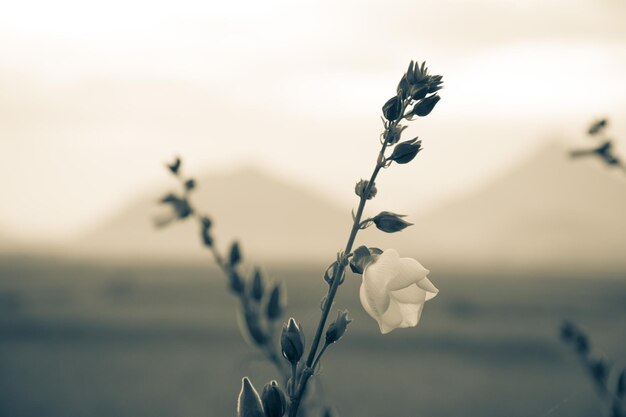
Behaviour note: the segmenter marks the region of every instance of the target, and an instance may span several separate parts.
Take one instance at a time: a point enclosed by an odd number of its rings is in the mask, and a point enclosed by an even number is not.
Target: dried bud
[[[168,169],[175,175],[178,175],[181,164],[181,159],[178,157],[176,157],[176,158],[171,164],[167,164]]]
[[[418,153],[422,149],[421,142],[414,138],[415,139],[398,144],[394,149],[391,156],[387,159],[395,162],[399,164],[405,164],[413,160]]]
[[[211,235],[210,236],[211,221],[208,217],[204,216],[201,220],[201,234],[203,242],[205,246],[210,247],[213,245],[213,239]]]
[[[355,188],[355,192],[357,196],[362,197],[367,189],[370,181],[361,179],[356,185]],[[375,197],[377,193],[377,190],[375,184],[372,184],[367,194],[366,199],[369,200]]]
[[[271,290],[269,298],[266,309],[266,314],[268,319],[273,321],[281,317],[284,311],[284,296],[282,291],[281,293],[281,285],[277,284]]]
[[[400,140],[402,133],[408,126],[398,124],[394,125],[388,127],[383,133],[384,139],[387,143],[387,144],[392,145],[396,143]]]
[[[304,352],[304,334],[299,324],[292,318],[290,318],[288,324],[283,324],[283,327],[281,335],[281,347],[283,356],[291,363],[294,364],[298,363]]]
[[[185,181],[184,186],[186,190],[190,190],[194,189],[196,184],[194,179],[187,179],[189,180]]]
[[[262,275],[260,270],[257,267],[254,272],[252,283],[251,295],[254,300],[259,301],[262,299],[264,291],[264,287]]]
[[[232,243],[230,250],[229,260],[229,264],[234,267],[235,266],[240,262],[242,258],[238,242],[236,241]]]
[[[264,417],[263,409],[259,395],[248,378],[244,377],[242,381],[242,388],[238,398],[237,411],[238,417]]]
[[[330,324],[326,332],[326,344],[331,344],[336,342],[345,334],[348,325],[352,320],[348,318],[348,311],[344,310],[339,312],[337,317],[335,321]]]
[[[383,114],[386,119],[390,121],[395,121],[399,119],[402,114],[402,104],[401,100],[398,96],[394,96],[385,103],[382,109],[383,110]]]
[[[378,229],[387,233],[392,233],[400,231],[404,229],[412,224],[402,219],[402,217],[406,217],[405,215],[401,215],[390,212],[384,211],[372,218],[372,219]]]
[[[415,115],[420,117],[424,117],[431,113],[435,106],[441,98],[438,94],[435,94],[425,98],[416,104],[412,110],[411,115]]]
[[[282,417],[286,411],[287,405],[285,395],[274,379],[270,383],[266,384],[261,395],[262,402],[265,413],[265,417]]]

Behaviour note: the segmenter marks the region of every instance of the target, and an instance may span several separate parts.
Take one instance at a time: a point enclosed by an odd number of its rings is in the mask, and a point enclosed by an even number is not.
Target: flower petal
[[[397,290],[405,288],[426,278],[429,271],[422,266],[417,260],[410,258],[401,258],[399,261],[399,272],[393,276],[391,276],[386,288],[390,290]],[[381,257],[384,256],[385,252]]]
[[[424,304],[417,304],[399,303],[399,307],[402,313],[403,320],[400,327],[414,327],[418,324]]]
[[[401,325],[403,320],[402,311],[401,313],[400,307],[397,301],[391,300],[389,307],[385,313],[384,313],[379,322],[380,329],[382,334],[388,333]]]
[[[382,314],[377,314],[377,313],[372,307],[368,298],[364,283],[362,283],[360,287],[360,300],[362,305],[365,310],[371,317],[377,321],[379,321]]]
[[[422,304],[426,301],[427,292],[412,283],[409,287],[394,291],[390,293],[391,297],[401,303]]]
[[[385,287],[389,281],[399,274],[401,268],[399,255],[397,251],[393,249],[388,249],[378,256],[375,262],[368,264],[363,273],[363,280],[368,279],[370,283],[374,283],[377,285]]]
[[[428,278],[425,278],[417,282],[417,286],[427,292],[425,300],[429,300],[435,297],[439,291],[432,283]]]

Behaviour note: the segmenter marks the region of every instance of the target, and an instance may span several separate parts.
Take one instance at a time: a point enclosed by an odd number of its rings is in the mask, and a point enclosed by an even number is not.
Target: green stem
[[[385,164],[384,154],[387,147],[387,142],[383,140],[383,144],[378,156],[376,166],[371,176],[367,187],[361,195],[358,208],[354,218],[353,225],[345,248],[342,256],[336,268],[331,284],[329,288],[321,318],[316,330],[315,336],[308,355],[305,368],[295,397],[292,402],[289,413],[289,417],[296,417],[300,403],[306,389],[307,383],[312,373],[312,369],[323,331],[325,327],[332,305],[343,275],[347,261],[347,257],[351,252],[357,234],[360,229],[361,218],[370,190],[374,185],[375,180],[380,170]],[[392,125],[397,123],[392,122]]]

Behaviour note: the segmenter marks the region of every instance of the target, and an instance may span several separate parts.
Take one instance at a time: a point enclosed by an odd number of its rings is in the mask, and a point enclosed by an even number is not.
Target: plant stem
[[[296,417],[300,403],[306,389],[307,383],[313,372],[312,368],[323,331],[342,277],[346,266],[347,257],[351,252],[357,234],[360,229],[361,219],[366,202],[371,189],[380,170],[384,165],[384,154],[388,144],[384,139],[383,144],[378,156],[376,166],[370,178],[368,185],[360,197],[359,205],[353,221],[352,228],[346,246],[337,266],[327,294],[323,312],[316,330],[315,336],[308,355],[305,368],[302,374],[298,389],[290,407],[289,417]],[[392,122],[392,126],[398,123]]]

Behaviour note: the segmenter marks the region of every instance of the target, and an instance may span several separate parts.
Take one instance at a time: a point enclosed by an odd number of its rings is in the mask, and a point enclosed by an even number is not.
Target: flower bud
[[[237,417],[264,417],[263,409],[259,395],[248,378],[244,377],[242,380],[242,388],[238,398],[237,411]]]
[[[213,239],[211,235],[210,236],[211,220],[207,217],[206,216],[201,218],[201,232],[202,240],[205,246],[210,247],[213,245]]]
[[[284,309],[284,298],[281,293],[281,286],[277,283],[271,290],[269,298],[266,309],[266,315],[269,320],[275,320],[282,316]]]
[[[336,342],[345,334],[348,325],[352,320],[348,318],[348,310],[338,312],[337,318],[334,322],[330,324],[326,332],[326,344],[331,344]]]
[[[262,402],[265,413],[265,417],[282,417],[286,410],[287,404],[285,395],[274,379],[270,383],[266,384],[261,395]]]
[[[167,164],[168,169],[175,175],[178,175],[179,170],[181,165],[181,161],[180,157],[176,157],[176,158],[171,164]]]
[[[395,162],[399,164],[405,164],[413,160],[418,153],[421,149],[421,141],[416,141],[417,139],[418,138],[398,144],[394,149],[391,156],[387,159]]]
[[[383,107],[383,114],[385,118],[390,121],[396,121],[401,117],[402,113],[402,105],[401,100],[398,96],[394,96],[385,103]]]
[[[238,242],[236,240],[231,246],[230,250],[229,259],[229,264],[234,267],[235,266],[241,261],[241,254]]]
[[[195,188],[195,180],[193,179],[188,179],[184,184],[185,189],[189,191]]]
[[[283,324],[283,327],[281,335],[281,348],[283,356],[291,363],[294,364],[298,363],[304,352],[304,334],[299,326],[293,318],[290,318],[288,324]]]
[[[361,179],[356,185],[355,188],[355,192],[357,196],[362,197],[367,189],[370,181]],[[372,184],[366,197],[367,201],[375,197],[377,193],[377,190],[375,184]]]
[[[244,291],[245,286],[244,282],[241,277],[236,271],[232,270],[229,275],[229,284],[230,288],[234,293],[238,294],[242,294]]]
[[[412,85],[410,88],[409,93],[412,99],[415,100],[420,100],[424,98],[427,94],[429,89],[429,86],[424,84],[418,84],[416,85]]]
[[[264,291],[263,279],[260,270],[256,267],[254,274],[252,284],[251,295],[254,300],[259,301],[262,299]]]
[[[433,110],[435,106],[441,98],[439,95],[435,94],[425,98],[415,105],[411,113],[412,115],[416,115],[420,117],[424,117],[428,115]]]
[[[397,92],[398,96],[402,99],[406,99],[408,95],[408,93],[410,86],[407,80],[407,76],[405,73],[401,79],[397,87]]]
[[[402,217],[407,217],[404,215],[400,215],[390,212],[384,211],[372,218],[372,219],[378,229],[387,233],[392,233],[400,231],[413,224],[402,219]]]
[[[256,309],[247,309],[244,311],[245,329],[252,342],[260,346],[264,345],[267,340],[267,335],[262,328],[259,319],[258,313]]]

